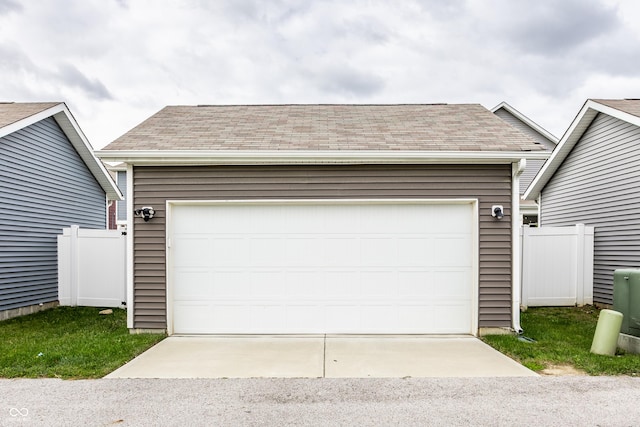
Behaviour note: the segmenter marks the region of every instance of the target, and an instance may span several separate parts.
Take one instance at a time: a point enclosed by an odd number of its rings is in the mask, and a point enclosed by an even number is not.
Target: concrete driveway
[[[127,364],[106,376],[106,378],[347,378],[467,377],[538,376],[536,374],[474,337],[468,336],[387,336],[306,335],[302,336],[170,336]]]

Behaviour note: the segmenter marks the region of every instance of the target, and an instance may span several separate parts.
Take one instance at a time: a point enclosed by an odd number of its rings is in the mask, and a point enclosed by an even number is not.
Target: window
[[[523,225],[527,225],[530,227],[537,227],[538,225],[538,215],[523,215]]]

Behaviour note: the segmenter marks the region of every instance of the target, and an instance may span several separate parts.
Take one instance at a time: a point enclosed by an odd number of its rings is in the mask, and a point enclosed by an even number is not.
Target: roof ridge
[[[454,104],[444,103],[365,103],[361,104],[353,103],[286,103],[281,104],[273,103],[267,103],[263,104],[210,104],[182,105],[169,105],[166,107],[272,107],[295,106],[347,106],[351,107],[370,106],[378,106],[382,107],[397,106],[444,106],[475,105],[481,105],[477,103],[459,103]]]

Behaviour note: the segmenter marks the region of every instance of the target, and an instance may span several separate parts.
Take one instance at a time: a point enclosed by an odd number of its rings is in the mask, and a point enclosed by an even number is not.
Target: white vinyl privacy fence
[[[545,227],[537,228],[521,227],[522,304],[524,307],[531,306],[568,306],[593,304],[593,262],[594,228],[580,224],[570,227]]]
[[[126,303],[126,238],[120,231],[112,230],[80,229],[77,225],[63,229],[63,234],[58,236],[58,295],[60,305],[106,307],[117,307]]]

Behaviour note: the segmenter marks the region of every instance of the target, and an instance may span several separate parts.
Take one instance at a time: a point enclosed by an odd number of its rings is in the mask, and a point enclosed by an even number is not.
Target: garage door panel
[[[474,241],[473,204],[385,203],[327,203],[314,205],[242,203],[174,206],[171,211],[171,228],[170,272],[173,300],[172,320],[174,333],[471,333],[472,313]]]
[[[203,325],[211,324],[213,314],[208,303],[204,302],[188,302],[176,301],[173,306],[174,330],[183,330],[187,333],[204,333]]]
[[[469,278],[469,270],[460,270],[458,271],[437,271],[432,274],[432,284],[433,282],[432,290],[434,295],[439,296],[449,296],[455,298],[463,298],[469,294],[468,290],[471,285]]]
[[[286,284],[284,280],[285,274],[281,271],[254,271],[250,274],[251,294],[257,298],[270,298],[279,299],[287,297],[286,288]],[[246,294],[242,296],[246,297]]]
[[[394,205],[388,205],[377,209],[362,209],[352,216],[353,220],[356,222],[351,229],[352,233],[364,234],[364,235],[380,233],[383,230],[390,233],[395,233],[402,232],[401,228],[402,224],[397,220]]]
[[[394,286],[389,286],[390,283],[395,283],[397,280],[397,272],[385,270],[378,271],[365,271],[360,274],[360,287],[358,295],[366,295],[370,298],[383,298],[398,297],[398,289]]]
[[[325,271],[322,275],[324,279],[325,298],[329,299],[338,298],[357,298],[360,293],[360,286],[359,275],[357,272],[349,271]]]
[[[398,261],[398,246],[395,238],[391,237],[377,238],[366,237],[359,239],[359,250],[355,252],[360,254],[356,264],[365,267],[371,267],[389,265],[397,265]]]
[[[360,314],[360,320],[361,326],[367,325],[366,326],[374,330],[386,331],[390,326],[398,323],[398,311],[396,307],[385,305],[369,305],[363,307],[359,310]]]
[[[197,269],[189,268],[182,268],[174,270],[175,280],[180,283],[182,283],[182,286],[174,288],[174,298],[177,300],[192,300],[210,291],[211,289],[210,283],[211,285],[210,273],[208,269],[201,268]]]
[[[441,329],[436,332],[443,333],[449,328],[453,328],[453,331],[457,333],[463,333],[467,327],[468,323],[471,321],[470,316],[470,305],[452,302],[449,304],[444,303],[433,306],[433,315],[435,319],[433,323],[438,325]],[[448,327],[444,325],[450,325]]]
[[[297,295],[301,298],[317,298],[324,295],[324,288],[323,277],[320,271],[314,270],[309,270],[307,271],[290,271],[285,277],[286,291],[287,295]]]
[[[312,212],[316,215],[320,228],[316,229],[318,233],[329,234],[340,234],[359,233],[363,225],[361,216],[359,212],[354,211],[349,215],[344,215],[344,211],[341,206],[335,205],[325,205],[312,208]],[[304,214],[305,207],[300,205],[300,209],[296,211],[296,215]],[[296,217],[291,217],[291,221],[297,221]],[[317,224],[308,224],[313,228]]]
[[[316,237],[294,237],[284,242],[284,248],[285,254],[289,262],[292,267],[312,267],[317,266],[321,263],[323,250]]]
[[[337,333],[345,333],[347,332],[361,329],[360,314],[361,310],[356,306],[338,303],[332,304],[330,303],[326,305],[325,314],[325,321],[328,329]]]
[[[437,207],[437,210],[435,216],[447,216],[447,221],[442,224],[438,224],[436,233],[440,233],[444,235],[450,234],[451,235],[469,234],[473,232],[474,228],[473,222],[469,220],[468,214],[462,209],[455,209],[451,210],[446,207],[446,205],[441,205]]]
[[[398,273],[398,296],[408,298],[417,297],[428,297],[433,294],[434,289],[437,285],[432,281],[432,272],[427,270],[419,271],[411,270],[413,271],[403,271]]]
[[[236,297],[245,295],[251,292],[252,288],[247,272],[238,270],[233,270],[229,271],[216,271],[212,273],[211,290],[200,295],[206,295],[210,293],[213,298]]]
[[[194,267],[203,265],[207,265],[214,260],[209,246],[210,242],[208,238],[196,237],[197,236],[186,235],[176,242],[177,247],[175,252],[174,263],[182,267]]]
[[[239,254],[247,254],[249,249],[247,241],[241,236],[231,236],[225,235],[214,238],[216,239],[210,238],[210,246],[211,250],[210,255],[210,266],[215,267],[233,267],[244,266],[246,262]]]
[[[359,242],[350,237],[340,238],[328,237],[322,240],[323,248],[320,258],[321,260],[319,265],[328,267],[332,266],[341,267],[355,267],[359,266],[360,256],[359,252],[360,248]]]
[[[324,323],[325,319],[325,312],[324,307],[309,303],[310,304],[304,304],[290,305],[286,307],[287,319],[287,329],[291,329],[291,333],[323,333],[321,328],[318,327],[319,323]]]
[[[236,253],[235,256],[242,260],[246,255],[247,259],[242,261],[244,265],[259,267],[280,266],[287,265],[288,261],[286,253],[278,249],[282,248],[283,239],[276,237],[261,237],[247,240],[248,251],[241,254]]]
[[[472,255],[472,251],[469,247],[468,240],[462,237],[450,237],[448,238],[439,238],[433,239],[430,253],[431,255],[430,264],[439,267],[453,267],[461,265],[470,265]]]
[[[431,238],[427,236],[416,236],[414,237],[405,237],[396,241],[396,250],[398,251],[397,264],[400,268],[405,267],[418,267],[430,264],[434,257],[434,253],[436,250]]]
[[[188,331],[190,330],[196,333],[206,333],[210,327],[206,326],[211,324],[220,325],[226,325],[226,330],[221,328],[220,332],[225,333],[230,333],[256,329],[254,322],[256,314],[256,307],[249,305],[242,305],[236,304],[234,305],[224,305],[218,306],[214,305],[208,308],[208,312],[210,319],[206,322],[202,324],[198,324],[194,322],[190,322],[183,327]]]

